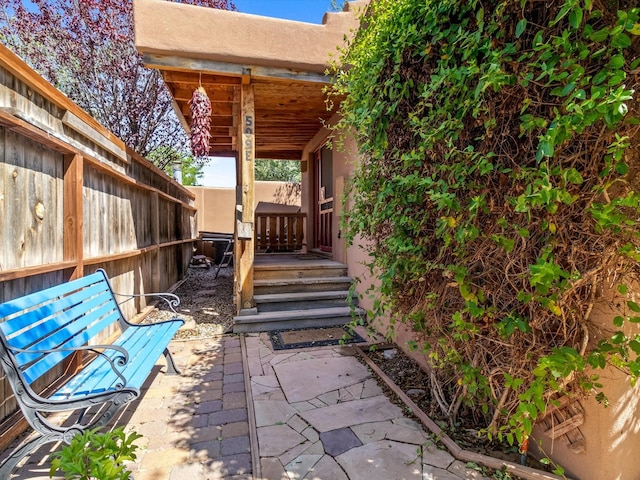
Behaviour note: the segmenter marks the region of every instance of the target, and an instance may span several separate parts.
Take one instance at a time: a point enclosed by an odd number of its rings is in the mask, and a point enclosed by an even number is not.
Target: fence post
[[[84,160],[81,154],[64,154],[63,201],[63,216],[64,220],[63,239],[63,257],[64,261],[76,261],[76,265],[71,274],[70,279],[81,278],[84,274],[83,226],[83,194],[84,172]]]

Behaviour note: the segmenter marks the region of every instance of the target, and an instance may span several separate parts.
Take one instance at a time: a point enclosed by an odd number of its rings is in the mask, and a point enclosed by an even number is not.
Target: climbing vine
[[[369,267],[380,281],[369,291],[375,298],[370,316],[391,319],[390,336],[399,321],[415,331],[414,347],[422,350],[429,359],[432,394],[440,408],[453,421],[463,412],[485,425],[485,434],[522,445],[555,393],[590,393],[607,402],[596,371],[611,364],[629,373],[633,381],[640,375],[640,338],[623,325],[640,322],[640,304],[634,301],[640,272],[640,110],[637,93],[640,82],[640,11],[635,0],[564,0],[549,2],[518,0],[379,0],[372,2],[359,31],[340,59],[333,92],[342,102],[342,119],[335,129],[356,135],[362,158],[350,184],[350,206],[344,221],[349,242],[360,241],[372,259]],[[613,324],[604,329],[592,320],[594,306],[616,301],[610,293],[623,300]]]

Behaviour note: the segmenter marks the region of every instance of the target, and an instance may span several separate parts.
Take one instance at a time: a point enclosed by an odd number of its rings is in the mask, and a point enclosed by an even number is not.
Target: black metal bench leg
[[[180,372],[176,365],[172,355],[168,349],[167,347],[163,352],[164,354],[167,366],[167,374],[174,375],[178,375],[181,373]]]
[[[59,440],[59,435],[51,436],[45,436],[38,434],[39,435],[29,441],[25,441],[15,448],[11,453],[0,465],[0,479],[9,479],[12,472],[20,461],[30,453],[43,444]]]

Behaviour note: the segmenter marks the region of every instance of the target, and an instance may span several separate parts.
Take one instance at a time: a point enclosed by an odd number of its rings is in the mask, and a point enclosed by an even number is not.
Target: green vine
[[[640,110],[636,92],[640,84],[640,9],[635,1],[575,0],[536,2],[521,0],[378,0],[372,3],[353,42],[340,58],[333,92],[342,102],[342,119],[335,129],[356,135],[362,157],[350,185],[350,206],[343,225],[349,242],[359,241],[371,256],[370,268],[380,282],[368,291],[374,297],[372,318],[391,318],[390,337],[399,321],[411,327],[417,336],[413,346],[426,354],[433,372],[431,389],[443,412],[454,422],[460,411],[486,425],[485,433],[513,443],[523,444],[556,393],[587,392],[607,402],[594,370],[613,365],[629,373],[634,382],[640,373],[640,337],[622,326],[640,322],[640,308],[630,287],[640,278],[640,128]],[[608,332],[591,320],[594,306],[606,303],[614,289],[625,302]]]

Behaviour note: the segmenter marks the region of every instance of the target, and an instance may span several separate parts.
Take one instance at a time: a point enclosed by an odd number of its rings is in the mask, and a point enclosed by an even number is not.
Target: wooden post
[[[255,235],[253,234],[254,218],[255,176],[254,170],[255,160],[255,123],[254,92],[253,85],[244,83],[241,87],[241,106],[239,170],[241,177],[242,205],[241,220],[236,229],[243,231],[237,233],[241,246],[241,256],[239,260],[239,286],[240,290],[238,310],[253,308],[253,269],[255,245]]]
[[[159,196],[157,191],[151,192],[151,217],[150,219],[151,223],[150,227],[151,231],[151,241],[152,245],[160,245],[159,218]],[[160,264],[161,252],[159,248],[153,252],[150,260],[152,277],[151,289],[157,292],[162,290],[160,280]]]
[[[81,278],[84,274],[83,227],[83,194],[84,172],[84,158],[78,154],[65,154],[64,159],[63,196],[63,260],[77,262],[71,273],[69,280]],[[77,352],[65,361],[65,370],[76,371],[82,367],[83,357],[81,353]]]
[[[64,156],[63,199],[63,216],[64,220],[63,235],[63,257],[64,261],[76,261],[76,265],[71,274],[70,280],[82,277],[84,273],[83,232],[83,186],[84,160],[82,156],[78,154],[68,154]]]

